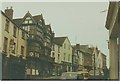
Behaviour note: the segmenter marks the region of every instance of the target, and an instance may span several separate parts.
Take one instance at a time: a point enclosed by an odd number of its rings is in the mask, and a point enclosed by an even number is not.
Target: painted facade
[[[2,45],[0,45],[0,48],[2,49],[0,49],[2,53],[2,78],[5,79],[18,79],[22,78],[23,80],[25,77],[25,66],[27,51],[26,52],[27,48],[27,32],[18,27],[18,25],[16,25],[13,21],[10,16],[14,14],[12,13],[13,14],[8,14],[9,12],[13,12],[12,8],[10,9],[6,9],[5,12],[1,11],[2,23],[2,30],[1,34],[2,36],[2,40],[1,38]]]
[[[58,69],[59,71],[58,70],[58,75],[62,73],[63,72],[68,72],[72,71],[72,47],[70,42],[68,38],[69,37],[55,37],[53,41],[53,49],[51,53],[51,56],[54,57],[55,64],[55,68],[56,67],[60,68]]]

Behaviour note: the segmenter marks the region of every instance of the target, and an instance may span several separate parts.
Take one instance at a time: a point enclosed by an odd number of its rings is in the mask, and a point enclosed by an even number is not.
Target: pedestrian
[[[109,71],[106,65],[105,67],[103,67],[104,79],[108,79],[109,77]]]

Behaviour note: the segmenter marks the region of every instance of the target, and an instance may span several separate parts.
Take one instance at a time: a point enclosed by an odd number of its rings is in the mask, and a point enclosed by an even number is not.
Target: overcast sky
[[[100,12],[108,9],[109,2],[39,2],[35,3],[31,2],[32,3],[25,2],[21,3],[13,2],[15,3],[10,3],[6,2],[8,3],[2,3],[2,10],[4,10],[8,5],[8,7],[12,6],[14,10],[14,18],[19,18],[24,16],[27,12],[28,11],[33,15],[37,15],[42,13],[43,16],[45,20],[46,24],[51,24],[52,28],[52,29],[55,33],[56,36],[68,36],[72,44],[80,43],[81,44],[87,44],[95,46],[97,46],[101,52],[102,52],[108,56],[108,45],[106,40],[108,40],[108,32],[105,27],[106,18],[107,14],[107,11],[102,13]]]

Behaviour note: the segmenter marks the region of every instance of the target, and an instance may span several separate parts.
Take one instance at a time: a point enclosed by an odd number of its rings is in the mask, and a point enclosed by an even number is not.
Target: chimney
[[[12,21],[13,17],[13,12],[12,5],[9,10],[8,7],[5,9],[5,15],[11,19]]]

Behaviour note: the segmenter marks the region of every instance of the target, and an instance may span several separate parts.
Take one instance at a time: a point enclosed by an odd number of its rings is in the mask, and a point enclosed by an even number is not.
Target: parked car
[[[104,75],[103,71],[97,70],[95,70],[95,75]],[[94,70],[90,70],[89,73],[92,77],[94,74]]]
[[[104,73],[103,75],[103,71],[97,70],[95,70],[95,77],[94,74],[94,70],[90,70],[92,71],[89,71],[89,75],[90,75],[88,79],[103,79]]]
[[[60,80],[61,79],[70,79],[74,80],[79,79],[87,79],[89,74],[87,73],[89,72],[80,71],[78,72],[66,72],[62,73]]]

